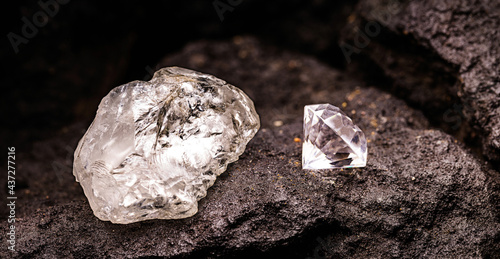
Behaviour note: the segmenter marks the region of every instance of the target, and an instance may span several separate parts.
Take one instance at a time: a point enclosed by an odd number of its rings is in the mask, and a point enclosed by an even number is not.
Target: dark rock
[[[455,134],[459,138],[473,145],[475,141],[480,143],[481,153],[489,159],[498,164],[500,160],[500,73],[498,68],[500,63],[500,35],[498,31],[500,24],[500,2],[496,1],[442,1],[427,0],[423,1],[404,1],[360,0],[351,16],[351,22],[344,27],[341,46],[353,47],[364,56],[368,57],[369,61],[380,67],[385,75],[392,80],[393,86],[387,89],[421,108],[435,125]]]
[[[271,258],[338,257],[493,257],[500,254],[500,225],[499,221],[500,183],[499,174],[488,169],[452,137],[438,130],[431,129],[423,114],[408,107],[403,101],[374,88],[367,87],[357,79],[330,68],[312,58],[266,46],[251,38],[237,37],[230,41],[215,42],[201,41],[188,45],[184,50],[165,59],[163,65],[177,65],[213,74],[245,90],[254,100],[264,126],[249,144],[241,159],[230,166],[209,191],[207,197],[200,201],[199,212],[193,217],[180,220],[156,220],[124,225],[117,225],[98,220],[93,214],[81,190],[71,174],[71,153],[64,146],[75,147],[86,125],[74,125],[55,138],[39,143],[31,155],[19,153],[23,168],[19,168],[24,188],[18,191],[17,252],[13,256],[19,258],[40,257],[175,257],[262,256]],[[342,108],[365,133],[369,142],[368,166],[364,168],[312,172],[301,170],[301,144],[293,140],[302,137],[302,114],[303,104],[328,102]],[[13,255],[2,249],[0,257],[6,258]],[[6,233],[7,224],[4,220],[1,225],[1,233]],[[284,126],[276,127],[276,121],[282,121]]]

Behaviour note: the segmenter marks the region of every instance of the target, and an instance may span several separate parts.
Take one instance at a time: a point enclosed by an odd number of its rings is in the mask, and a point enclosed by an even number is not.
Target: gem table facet
[[[226,170],[228,164],[237,160],[260,127],[259,117],[250,98],[241,90],[213,76],[177,67],[159,69],[150,81],[134,81],[117,87],[101,100],[95,119],[79,143],[74,156],[73,174],[80,183],[95,215],[102,220],[125,224],[150,219],[173,219],[190,217],[197,212],[199,200],[206,196],[208,188],[213,185],[217,177]]]
[[[362,167],[366,166],[367,154],[367,144],[365,136],[358,126],[354,125],[351,119],[337,107],[329,104],[317,104],[315,105],[307,105],[304,109],[304,138],[302,158],[302,163],[303,169],[322,169],[341,168]]]

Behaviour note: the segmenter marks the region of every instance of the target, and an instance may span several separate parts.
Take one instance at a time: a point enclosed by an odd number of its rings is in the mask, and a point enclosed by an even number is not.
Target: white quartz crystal
[[[329,104],[319,104],[315,105],[307,105],[304,109],[304,138],[302,160],[303,169],[324,169],[339,168],[362,167],[366,166],[367,154],[367,142],[364,134],[358,126],[354,125],[351,119],[337,107]]]
[[[206,196],[208,188],[214,184],[216,177],[225,171],[228,164],[237,160],[260,127],[259,117],[250,98],[241,90],[213,76],[177,67],[169,67],[158,70],[150,81],[134,81],[117,87],[101,100],[95,119],[79,143],[74,155],[73,173],[82,186],[95,215],[102,220],[125,224],[150,219],[174,219],[190,217],[198,211],[198,201]]]

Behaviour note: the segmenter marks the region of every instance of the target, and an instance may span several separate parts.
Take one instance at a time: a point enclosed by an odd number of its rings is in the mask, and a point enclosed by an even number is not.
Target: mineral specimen
[[[226,170],[228,164],[237,160],[260,127],[259,117],[250,98],[241,90],[213,76],[177,67],[159,69],[150,81],[135,81],[116,87],[101,101],[95,119],[79,143],[74,155],[73,174],[81,184],[95,215],[102,220],[125,224],[150,219],[174,219],[190,217],[198,211],[198,201],[206,196],[208,188],[213,185],[217,177]]]
[[[364,134],[358,126],[354,125],[351,119],[337,107],[329,104],[319,104],[315,105],[307,105],[304,109],[304,138],[302,160],[303,169],[322,169],[339,168],[362,167],[366,166],[367,154],[367,143]]]

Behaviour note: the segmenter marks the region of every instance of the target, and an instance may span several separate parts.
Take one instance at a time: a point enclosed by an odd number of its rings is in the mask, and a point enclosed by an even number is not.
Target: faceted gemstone
[[[304,138],[302,160],[303,169],[324,169],[339,168],[362,167],[366,166],[367,152],[367,143],[364,134],[358,126],[354,125],[351,119],[337,107],[329,104],[318,104],[314,105],[307,105],[304,109]]]
[[[189,217],[197,212],[198,201],[206,196],[208,188],[214,184],[216,177],[225,171],[228,164],[237,160],[260,127],[259,117],[250,98],[239,89],[213,76],[177,67],[169,67],[157,71],[149,82],[135,81],[116,87],[101,101],[95,119],[79,143],[74,155],[74,175],[81,184],[95,215],[102,220],[108,220],[114,223],[128,223],[151,219],[173,219]]]

